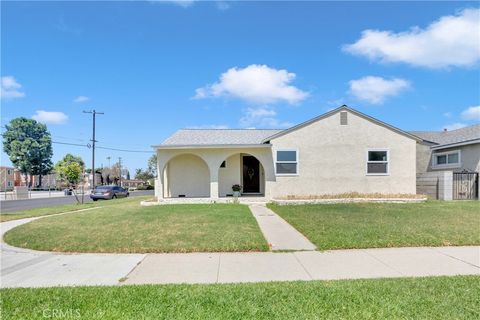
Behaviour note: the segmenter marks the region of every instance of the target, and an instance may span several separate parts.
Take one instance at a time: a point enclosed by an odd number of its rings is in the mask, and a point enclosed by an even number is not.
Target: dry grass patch
[[[285,197],[279,197],[278,200],[305,200],[328,199],[353,199],[357,198],[364,199],[423,199],[427,196],[416,194],[407,194],[399,193],[395,194],[373,193],[368,193],[348,192],[350,193],[332,194],[310,195],[288,195]]]

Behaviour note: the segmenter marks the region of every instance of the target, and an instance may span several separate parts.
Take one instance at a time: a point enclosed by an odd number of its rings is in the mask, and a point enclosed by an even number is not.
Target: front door
[[[260,193],[260,182],[259,161],[255,157],[251,156],[243,156],[243,193]]]

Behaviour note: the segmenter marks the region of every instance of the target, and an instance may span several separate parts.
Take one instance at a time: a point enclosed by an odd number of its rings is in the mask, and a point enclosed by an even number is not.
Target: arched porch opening
[[[219,165],[218,172],[218,197],[229,197],[233,196],[232,186],[239,183],[242,187],[242,196],[265,196],[265,172],[264,167],[258,158],[251,154],[247,153],[236,153],[229,156]]]
[[[206,162],[200,157],[194,154],[188,153],[175,156],[167,162],[163,170],[163,197],[168,198],[179,198],[206,197],[210,197],[210,171]]]

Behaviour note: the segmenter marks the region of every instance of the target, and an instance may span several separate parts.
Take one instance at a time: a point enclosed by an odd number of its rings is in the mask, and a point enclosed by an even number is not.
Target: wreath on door
[[[255,173],[253,168],[249,168],[247,171],[247,175],[249,176],[250,180],[252,180]]]

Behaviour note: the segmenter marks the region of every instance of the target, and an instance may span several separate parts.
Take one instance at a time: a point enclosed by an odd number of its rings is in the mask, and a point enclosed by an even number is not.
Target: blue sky
[[[99,146],[133,150],[150,150],[150,146],[160,143],[177,129],[185,127],[210,128],[280,128],[299,123],[345,103],[358,110],[405,130],[438,130],[474,124],[480,121],[479,71],[480,49],[479,8],[476,2],[298,2],[156,2],[37,2],[2,2],[1,23],[2,126],[17,116],[33,117],[47,124],[54,141],[87,144],[91,136],[91,117],[81,112],[92,108],[106,113],[97,120],[97,138]],[[97,149],[97,166],[121,157],[131,171],[145,166],[150,153],[133,153]],[[87,148],[54,144],[54,162],[68,152],[80,155],[89,163],[91,151]],[[2,164],[9,165],[8,157],[2,153]]]

